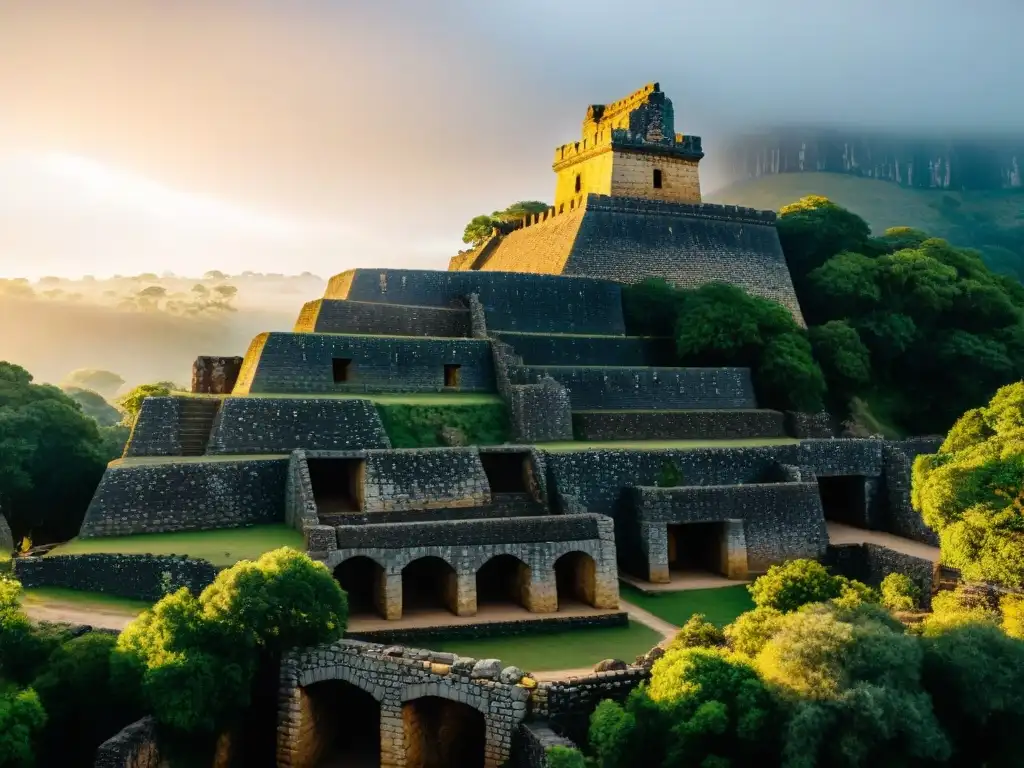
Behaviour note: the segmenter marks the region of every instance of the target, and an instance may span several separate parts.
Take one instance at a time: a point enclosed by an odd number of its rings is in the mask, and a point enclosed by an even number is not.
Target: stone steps
[[[178,425],[178,439],[182,456],[199,456],[204,455],[209,442],[214,421],[221,405],[221,399],[205,399],[196,398],[186,400],[182,405]]]
[[[573,429],[575,439],[580,441],[621,440],[682,440],[699,439],[710,440],[768,438],[780,438],[786,436],[783,412],[765,409],[693,409],[668,411],[648,410],[586,410],[573,412]]]

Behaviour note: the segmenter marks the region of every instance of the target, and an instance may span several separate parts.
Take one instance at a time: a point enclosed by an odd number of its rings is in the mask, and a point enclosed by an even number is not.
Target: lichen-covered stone
[[[525,676],[523,670],[514,666],[509,666],[501,670],[498,678],[502,683],[511,684],[517,684]]]
[[[471,677],[475,679],[482,678],[497,680],[502,670],[501,663],[499,659],[483,659],[476,662],[471,673]]]

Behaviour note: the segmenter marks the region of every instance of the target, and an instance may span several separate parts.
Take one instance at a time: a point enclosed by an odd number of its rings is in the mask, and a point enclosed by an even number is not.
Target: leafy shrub
[[[901,573],[891,573],[884,578],[881,584],[882,605],[890,611],[913,611],[919,606],[920,590],[909,577]]]
[[[578,750],[562,746],[554,746],[546,749],[546,758],[548,768],[586,768],[586,762],[582,753]]]
[[[1000,608],[1002,616],[1002,629],[1010,637],[1020,640],[1024,640],[1024,595],[1016,594],[1004,595],[1000,602]]]
[[[444,427],[455,428],[464,434],[471,445],[493,445],[507,442],[510,434],[506,406],[502,403],[490,403],[471,405],[433,405],[389,404],[376,405],[385,430],[394,448],[441,447],[440,430]]]
[[[20,690],[0,690],[0,765],[4,768],[30,768],[36,763],[32,744],[46,723],[46,714],[37,694],[32,689]]]
[[[720,628],[706,620],[706,616],[694,613],[680,629],[671,642],[669,649],[680,649],[696,647],[719,647],[725,644],[725,636]]]
[[[783,613],[771,607],[759,607],[742,614],[731,624],[724,629],[724,634],[729,647],[736,652],[752,658],[756,656],[767,642],[778,630],[782,624]]]
[[[22,610],[20,603],[23,588],[18,580],[0,575],[0,680],[5,679],[22,686],[28,685],[65,637],[67,632],[55,627],[35,627]]]
[[[831,574],[826,567],[816,561],[808,559],[798,559],[771,567],[748,588],[755,604],[759,607],[775,609],[783,613],[794,611],[808,603],[822,602],[839,597],[842,593],[846,580]]]

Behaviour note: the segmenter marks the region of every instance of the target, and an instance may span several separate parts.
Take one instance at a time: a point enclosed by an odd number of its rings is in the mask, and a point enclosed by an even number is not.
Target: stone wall
[[[333,277],[329,282],[324,298],[451,308],[472,293],[478,294],[487,315],[488,326],[493,331],[616,334],[624,333],[620,285],[610,281],[513,272],[382,270],[356,269]]]
[[[185,397],[164,396],[166,397],[147,397],[143,401],[125,449],[125,456],[172,456],[181,455],[182,449],[179,433],[179,427],[184,409]]]
[[[490,560],[500,555],[511,555],[522,563],[517,576],[522,606],[535,613],[555,612],[558,608],[558,586],[556,578],[556,563],[564,556],[579,552],[566,562],[573,567],[579,580],[576,597],[598,608],[612,609],[618,606],[618,590],[613,522],[604,516],[582,515],[562,522],[558,516],[507,520],[490,520],[455,523],[440,522],[404,524],[401,528],[411,532],[403,538],[399,536],[391,547],[378,526],[337,527],[339,549],[321,553],[324,563],[332,570],[353,557],[366,557],[374,561],[380,569],[382,579],[378,604],[385,619],[399,619],[402,614],[402,572],[411,562],[428,557],[442,559],[448,567],[447,605],[456,615],[475,615],[477,607],[477,572]],[[357,541],[358,546],[342,546],[343,542]],[[368,538],[359,532],[368,528],[372,531]],[[568,539],[575,533],[587,538]]]
[[[556,746],[568,748],[575,748],[576,744],[569,739],[555,733],[547,722],[528,722],[520,726],[513,741],[513,753],[510,768],[548,768],[547,750]]]
[[[759,573],[784,560],[824,557],[828,539],[817,484],[813,482],[796,483],[767,483],[715,486],[693,486],[669,488],[637,487],[632,492],[639,532],[638,537],[647,560],[644,574],[652,581],[668,581],[667,525],[743,521],[739,531],[745,539],[745,562],[750,572]],[[746,573],[726,573],[732,578],[748,578]]]
[[[785,426],[787,434],[800,439],[815,439],[830,438],[835,436],[835,429],[831,415],[827,412],[807,413],[788,411],[785,414]]]
[[[494,660],[479,661],[448,654],[342,640],[334,644],[289,654],[282,663],[279,702],[277,764],[297,768],[311,768],[317,764],[325,738],[334,736],[332,730],[345,725],[317,722],[317,684],[341,680],[369,694],[379,705],[381,765],[391,768],[414,768],[416,761],[407,754],[407,747],[424,735],[438,740],[441,747],[449,736],[439,731],[429,734],[415,734],[416,711],[424,698],[442,699],[474,709],[484,715],[484,768],[496,768],[505,764],[511,755],[513,736],[526,715],[530,689],[522,684],[523,672]]]
[[[912,469],[915,458],[919,455],[936,453],[944,440],[940,437],[923,437],[898,442],[894,441],[886,442],[883,447],[883,457],[885,473],[885,491],[889,509],[890,531],[896,534],[937,547],[939,543],[937,534],[926,526],[919,512],[913,509],[911,502],[911,489]]]
[[[573,431],[576,439],[582,441],[627,439],[634,440],[689,439],[735,439],[757,437],[786,437],[783,414],[778,411],[759,409],[714,409],[710,410],[664,411],[587,411],[573,413]]]
[[[657,276],[684,288],[695,288],[709,282],[720,281],[738,285],[752,294],[776,301],[787,307],[802,326],[803,319],[775,226],[775,214],[771,212],[708,204],[686,204],[590,194],[587,198],[585,215],[562,273],[566,275],[585,275],[631,283]]]
[[[386,336],[469,337],[470,333],[468,312],[463,308],[431,307],[345,300],[320,299],[306,304],[294,328],[294,332],[357,334],[368,334]]]
[[[283,459],[217,460],[207,461],[169,460],[164,463],[122,464],[108,467],[86,512],[80,533],[83,538],[91,537],[238,527],[260,523],[282,522],[283,518],[288,460]]]
[[[307,528],[319,525],[319,517],[305,452],[297,449],[290,455],[285,493],[285,524],[305,534]],[[316,549],[316,547],[310,547],[307,539],[307,549]]]
[[[454,624],[449,623],[431,627],[414,627],[346,632],[345,638],[381,643],[409,645],[421,645],[456,639],[476,639],[530,635],[542,635],[546,633],[563,633],[568,631],[615,627],[628,627],[630,616],[624,611],[579,616],[553,614],[540,617],[533,615],[517,621],[489,621],[485,623]]]
[[[166,768],[168,764],[162,755],[157,739],[156,724],[152,717],[146,717],[127,726],[98,747],[94,768]]]
[[[494,338],[491,344],[497,388],[508,407],[512,436],[515,441],[529,444],[573,440],[572,419],[572,405],[566,388],[548,376],[540,376],[534,384],[512,383],[512,372],[522,365],[522,360],[507,343]],[[470,296],[471,305],[477,301],[476,296]]]
[[[524,366],[510,368],[511,383],[528,384],[548,375],[568,389],[573,410],[606,409],[749,409],[757,407],[749,370],[744,368],[662,368],[576,367],[566,366],[534,368]]]
[[[367,452],[363,512],[387,511],[441,507],[478,506],[491,501],[489,484],[479,457],[479,450],[474,447],[414,449]],[[321,455],[314,452],[307,452],[309,458]]]
[[[499,332],[495,334],[498,339],[512,346],[517,354],[529,365],[587,366],[592,365],[641,366],[675,366],[678,360],[672,338],[591,336],[574,336],[527,334]]]
[[[193,364],[191,384],[191,392],[196,393],[226,395],[231,393],[239,375],[243,361],[243,357],[231,357],[199,356]]]
[[[127,598],[155,602],[166,594],[185,586],[196,595],[212,582],[220,570],[207,561],[172,555],[165,556],[106,554],[83,554],[79,555],[53,555],[42,557],[15,558],[14,563],[15,574],[25,587],[57,587],[95,592]]]
[[[601,700],[610,699],[623,702],[631,691],[649,678],[650,671],[643,667],[630,666],[623,670],[599,672],[580,677],[571,677],[566,680],[539,683],[531,696],[531,715],[535,718],[546,718],[557,732],[579,744],[586,744],[590,716]]]
[[[390,443],[376,408],[369,400],[343,399],[233,397],[225,399],[216,418],[207,450],[208,454],[237,454],[288,453],[296,449],[327,450],[345,450],[367,448],[390,448]]]
[[[386,391],[427,392],[445,392],[445,365],[459,366],[459,392],[494,392],[495,386],[490,349],[486,342],[473,339],[429,339],[300,333],[270,333],[262,345],[252,345],[245,366],[253,369],[250,382],[241,376],[234,394],[270,393],[353,393]],[[335,360],[349,360],[343,373],[336,367]]]
[[[909,577],[920,590],[922,608],[929,609],[933,592],[939,581],[936,572],[937,564],[930,560],[899,552],[883,546],[871,543],[857,544],[829,545],[826,561],[837,572],[875,587],[879,586],[884,578],[891,573],[901,573]]]

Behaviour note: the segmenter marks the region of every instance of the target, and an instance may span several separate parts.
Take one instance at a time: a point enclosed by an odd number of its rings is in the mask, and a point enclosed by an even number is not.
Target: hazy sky
[[[354,266],[382,265],[445,269],[468,218],[523,198],[551,199],[555,177],[550,168],[554,146],[575,139],[588,103],[613,101],[656,79],[676,104],[677,131],[702,134],[710,156],[724,132],[761,124],[816,122],[1023,130],[1024,1],[1000,0],[652,0],[632,6],[619,0],[362,0],[0,0],[0,276],[107,274],[168,270],[195,275],[208,269],[335,273]]]

